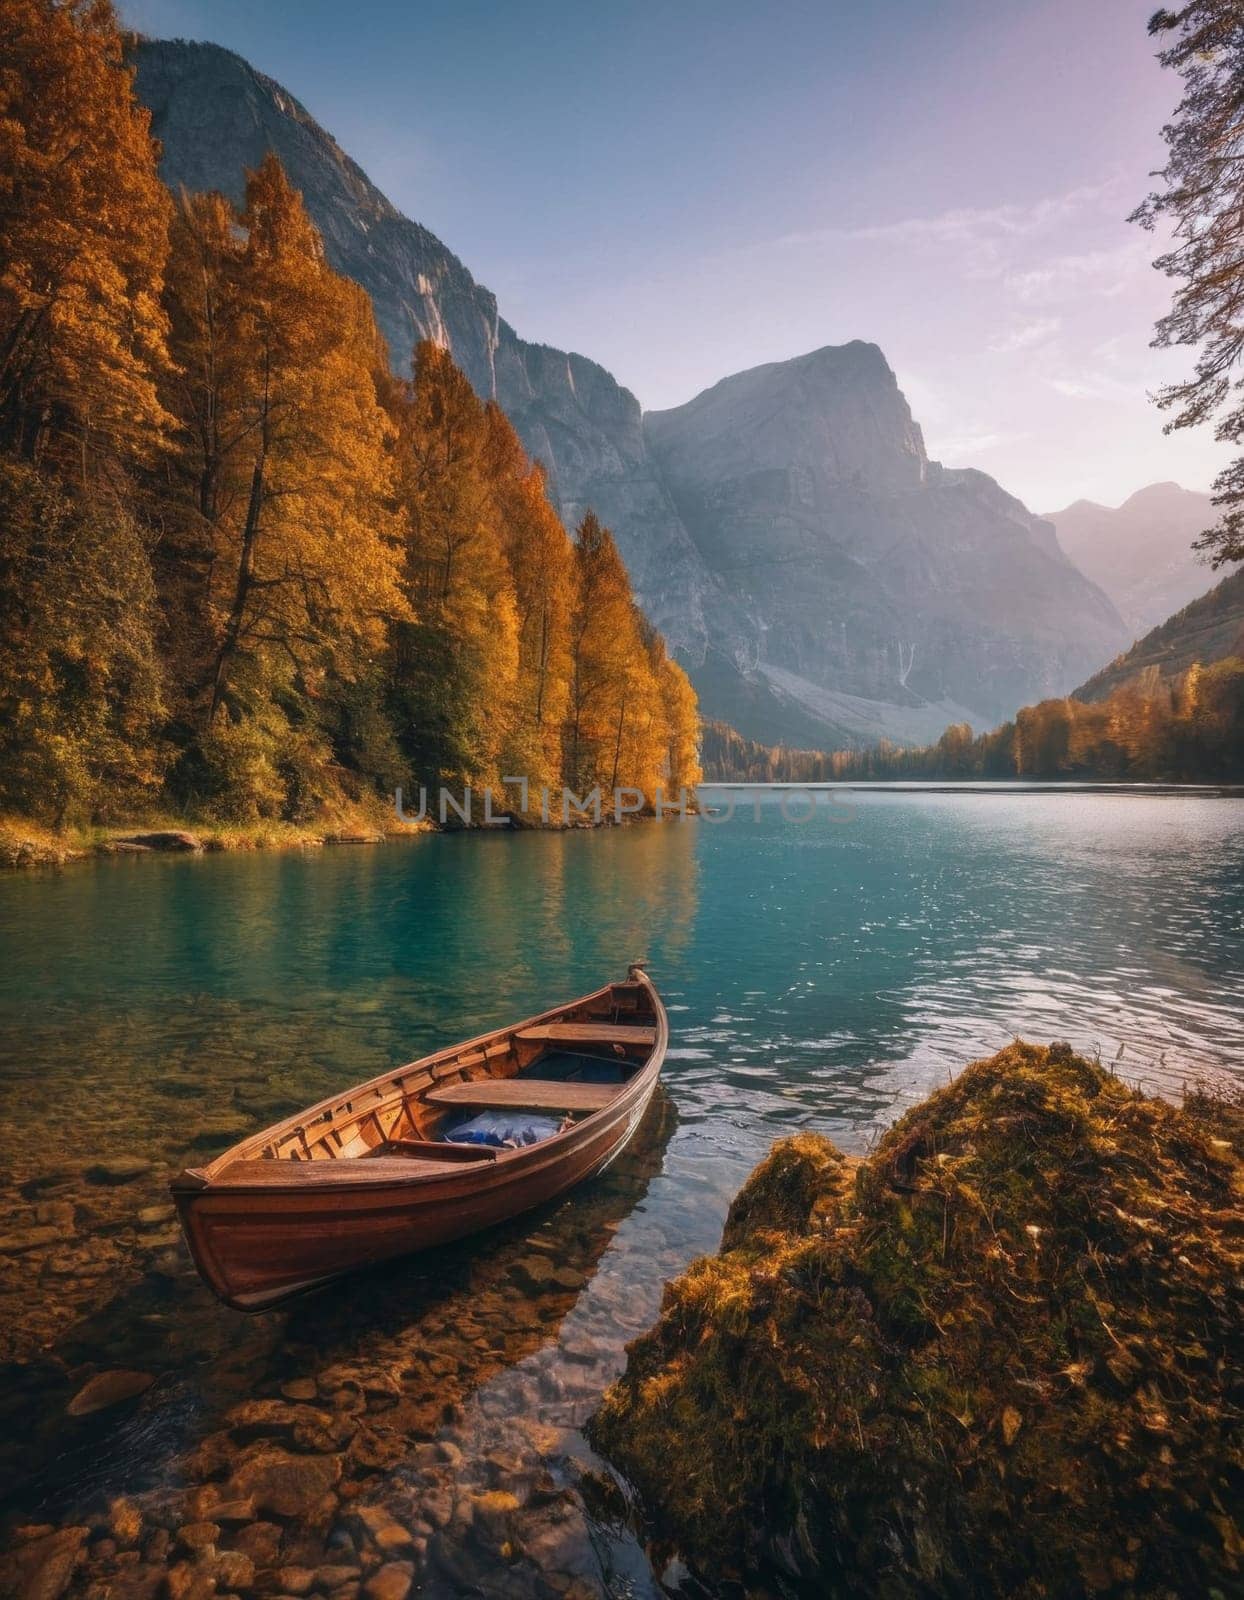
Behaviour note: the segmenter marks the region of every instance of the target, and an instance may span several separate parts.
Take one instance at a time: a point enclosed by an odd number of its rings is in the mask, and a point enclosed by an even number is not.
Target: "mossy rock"
[[[1017,1044],[980,1063],[902,1118],[865,1161],[852,1168],[827,1140],[805,1134],[780,1142],[734,1201],[720,1255],[697,1261],[667,1289],[659,1324],[631,1347],[627,1372],[606,1394],[590,1434],[637,1486],[656,1532],[707,1576],[828,1594],[887,1597],[1230,1594],[1239,1591],[1242,1446],[1240,1104],[1199,1094],[1180,1107],[1142,1095],[1068,1049]]]

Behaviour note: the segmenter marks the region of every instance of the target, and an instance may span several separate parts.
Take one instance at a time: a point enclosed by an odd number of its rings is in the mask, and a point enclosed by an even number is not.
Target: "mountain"
[[[1120,619],[1107,598],[1066,561],[1053,529],[981,472],[948,469],[931,460],[892,370],[876,345],[854,342],[729,377],[681,407],[644,416],[650,452],[705,565],[746,620],[737,665],[787,703],[858,741],[874,728],[902,741],[931,741],[953,720],[993,725],[1027,700],[1060,693],[1125,638]],[[717,711],[743,732],[753,731],[733,705]]]
[[[950,719],[989,724],[1044,694],[1059,693],[1119,648],[1126,636],[1111,603],[1062,557],[1053,530],[981,473],[951,471],[931,462],[892,373],[875,345],[853,344],[736,375],[676,410],[642,416],[637,399],[591,359],[523,340],[499,314],[495,298],[440,240],[398,212],[290,93],[236,55],[215,45],[136,39],[130,47],[137,95],[150,108],[167,184],[242,196],[245,171],[275,150],[322,234],[330,263],[368,289],[396,371],[407,371],[414,342],[426,336],[448,346],[480,395],[503,406],[529,452],[549,467],[551,495],[569,525],[590,505],[614,531],[641,604],[690,672],[706,715],[724,717],[753,738],[809,746],[932,739]]]
[[[1240,568],[1153,630],[1073,692],[1075,698],[1087,701],[1101,701],[1115,690],[1145,674],[1155,672],[1164,678],[1176,677],[1197,662],[1205,666],[1228,657],[1244,657],[1244,568]]]
[[[1218,519],[1209,495],[1185,489],[1172,481],[1148,485],[1114,508],[1082,499],[1048,516],[1069,559],[1110,596],[1134,637],[1139,637],[1212,586],[1212,570],[1191,550],[1193,540]]]

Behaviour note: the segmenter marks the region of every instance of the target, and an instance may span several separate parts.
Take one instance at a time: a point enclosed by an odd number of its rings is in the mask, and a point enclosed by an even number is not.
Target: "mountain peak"
[[[1153,483],[1135,491],[1115,509],[1122,511],[1135,506],[1180,500],[1190,497],[1204,501],[1204,496],[1185,488],[1172,479]]]
[[[1208,589],[1212,577],[1191,546],[1198,535],[1215,520],[1215,510],[1208,495],[1187,489],[1171,480],[1140,487],[1115,508],[1082,499],[1049,517],[1069,558],[1112,597],[1134,636],[1143,633]]]
[[[713,452],[723,452],[739,471],[787,470],[795,463],[813,488],[849,482],[861,487],[891,490],[919,486],[929,466],[922,435],[879,345],[858,340],[839,346],[830,345],[787,360],[768,363],[726,377],[680,407],[645,414],[645,428],[658,453],[676,448],[679,437],[692,434],[701,441],[703,465],[716,472]]]

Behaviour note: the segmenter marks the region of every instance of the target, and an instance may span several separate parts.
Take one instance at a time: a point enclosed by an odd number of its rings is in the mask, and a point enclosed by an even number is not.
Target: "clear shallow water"
[[[117,1494],[139,1494],[146,1518],[135,1564],[97,1529],[81,1577],[121,1583],[177,1559],[176,1527],[196,1517],[233,1460],[286,1435],[237,1417],[237,1406],[307,1383],[325,1414],[357,1420],[332,1448],[342,1494],[385,1503],[416,1542],[404,1555],[431,1593],[505,1577],[506,1593],[562,1593],[567,1575],[598,1592],[656,1593],[656,1576],[593,1474],[600,1470],[577,1429],[659,1302],[660,1282],[717,1241],[727,1201],[776,1135],[814,1126],[856,1151],[914,1099],[1015,1034],[1099,1051],[1125,1077],[1171,1093],[1195,1077],[1244,1073],[1244,802],[1196,797],[867,793],[797,825],[770,803],[740,806],[733,820],[562,835],[428,837],[408,844],[320,853],[106,861],[59,875],[0,879],[0,1107],[11,1165],[0,1235],[41,1229],[55,1238],[0,1255],[0,1304],[9,1369],[5,1467],[20,1516],[44,1522],[103,1516]],[[645,954],[672,1015],[666,1096],[635,1150],[602,1182],[499,1236],[370,1275],[341,1294],[248,1322],[216,1307],[197,1284],[161,1206],[168,1172],[325,1093],[618,975]],[[321,1528],[310,1513],[277,1518],[282,1561],[318,1572],[380,1559],[341,1510]],[[64,1403],[97,1370],[140,1369],[157,1380],[140,1401],[76,1421]],[[114,1185],[83,1172],[100,1157],[150,1159],[151,1171]],[[342,1413],[342,1367],[363,1394],[362,1412]],[[503,1514],[478,1498],[500,1487],[519,1501]],[[566,1269],[561,1285],[531,1267],[542,1257]]]

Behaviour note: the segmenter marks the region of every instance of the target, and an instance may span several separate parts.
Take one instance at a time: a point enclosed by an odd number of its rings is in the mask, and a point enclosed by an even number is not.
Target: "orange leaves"
[[[349,678],[355,653],[381,650],[389,621],[408,615],[399,580],[398,528],[392,512],[394,426],[379,401],[374,371],[380,344],[365,296],[326,266],[318,235],[274,156],[269,155],[248,180],[246,207],[238,217],[218,195],[183,199],[173,231],[168,291],[178,368],[169,385],[169,405],[177,414],[182,493],[196,528],[197,557],[186,564],[183,581],[206,569],[210,576],[201,600],[214,652],[212,710],[223,702],[239,655],[284,669],[292,662],[304,677],[329,662]]]
[[[157,397],[156,380],[167,358],[165,316],[160,302],[170,200],[158,179],[148,114],[134,102],[113,14],[108,4],[73,5],[47,0],[5,0],[6,68],[0,75],[0,408],[0,432],[9,446],[29,457],[51,456],[89,471],[97,458],[149,459],[168,421]]]

